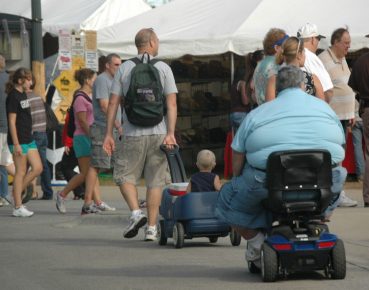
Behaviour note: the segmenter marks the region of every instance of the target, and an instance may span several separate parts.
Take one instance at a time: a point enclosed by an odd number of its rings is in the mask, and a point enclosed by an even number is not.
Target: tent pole
[[[234,53],[232,52],[230,52],[230,58],[231,64],[230,62],[231,70],[231,84],[233,84],[234,76]]]

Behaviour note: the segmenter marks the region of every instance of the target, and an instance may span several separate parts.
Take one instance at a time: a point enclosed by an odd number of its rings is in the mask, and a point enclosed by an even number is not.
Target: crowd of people
[[[266,197],[265,174],[267,157],[274,151],[293,149],[326,149],[332,154],[333,198],[324,218],[329,219],[336,206],[356,206],[357,202],[348,197],[342,189],[348,172],[340,165],[344,158],[347,130],[359,131],[364,135],[367,153],[369,150],[369,100],[368,71],[369,56],[365,55],[358,59],[351,74],[345,58],[350,47],[350,34],[348,28],[338,28],[332,33],[330,47],[317,56],[316,52],[320,39],[324,37],[318,33],[316,25],[308,23],[297,30],[297,36],[289,36],[283,29],[275,28],[268,30],[263,42],[263,49],[249,54],[246,58],[246,69],[236,77],[231,89],[231,101],[232,105],[230,117],[234,139],[232,143],[233,157],[233,179],[222,186],[218,175],[211,173],[216,163],[214,154],[208,150],[199,151],[196,165],[200,171],[191,177],[187,191],[220,191],[216,212],[218,217],[226,221],[248,241],[246,260],[256,262],[260,259],[260,247],[264,237],[263,230],[271,224],[270,215],[261,205],[261,200]],[[102,200],[98,176],[101,170],[113,168],[113,177],[131,212],[129,223],[123,233],[124,238],[134,238],[145,224],[145,241],[155,241],[158,235],[157,222],[163,187],[165,187],[168,167],[165,155],[159,148],[163,144],[170,149],[177,144],[174,132],[177,118],[176,85],[171,68],[164,62],[156,59],[159,49],[159,39],[152,29],[140,29],[135,38],[138,56],[123,63],[117,54],[107,55],[104,70],[100,75],[88,68],[77,70],[74,77],[81,87],[74,93],[70,121],[76,126],[72,137],[64,132],[65,152],[63,156],[68,184],[56,194],[56,208],[61,215],[67,213],[66,198],[71,191],[84,199],[81,214],[92,214],[102,211],[112,211],[116,209]],[[50,181],[50,172],[46,159],[47,142],[45,109],[42,98],[31,91],[34,85],[31,71],[20,67],[10,77],[5,71],[5,60],[0,55],[0,100],[1,182],[0,205],[14,204],[13,215],[17,217],[28,217],[35,214],[22,204],[22,192],[27,192],[27,186],[41,174],[42,199],[49,200],[54,196]],[[362,156],[358,163],[358,176],[363,182],[364,207],[369,207],[369,158],[364,162]],[[130,98],[135,93],[140,94],[141,102],[158,102],[156,109],[163,107],[162,115],[151,117],[151,113],[135,105]],[[147,216],[139,206],[137,184],[143,174],[147,190],[146,195]],[[157,77],[158,84],[151,90],[132,87],[141,80],[135,76],[141,71],[142,78]],[[11,202],[8,194],[7,173],[14,176]],[[69,173],[77,163],[80,173]],[[355,107],[355,93],[359,96],[360,104]],[[138,114],[149,114],[147,119]],[[355,143],[361,145],[360,136]],[[355,156],[361,152],[357,146]]]
[[[369,131],[367,125],[369,113],[367,109],[369,105],[368,72],[369,54],[362,55],[356,62],[351,73],[345,58],[350,47],[351,40],[348,28],[338,28],[331,34],[330,47],[317,56],[316,52],[320,40],[325,37],[319,34],[316,25],[307,23],[297,31],[297,37],[288,35],[281,29],[273,28],[266,35],[263,43],[265,56],[254,70],[253,80],[255,99],[258,105],[257,109],[249,110],[238,129],[231,146],[233,151],[233,179],[221,188],[216,210],[217,216],[228,223],[247,241],[245,259],[260,268],[260,249],[265,237],[265,231],[271,226],[272,220],[271,214],[261,204],[268,194],[265,184],[266,176],[266,163],[269,155],[273,152],[283,150],[310,149],[325,149],[330,152],[332,159],[332,188],[333,198],[324,213],[323,223],[329,220],[336,206],[357,206],[357,202],[348,197],[342,189],[348,172],[341,165],[345,155],[345,143],[348,130],[353,130],[358,180],[363,180],[363,191],[364,207],[369,207],[368,197],[369,185],[368,158],[363,162],[362,135],[365,142],[365,152],[368,152]],[[360,101],[355,110],[355,97]],[[239,99],[242,100],[242,93],[239,89]]]

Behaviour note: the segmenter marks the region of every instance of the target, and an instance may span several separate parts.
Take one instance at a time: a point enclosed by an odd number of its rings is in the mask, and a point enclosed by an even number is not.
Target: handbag
[[[48,103],[44,102],[45,111],[46,117],[46,128],[47,132],[49,132],[56,131],[59,127],[59,122],[54,112]]]

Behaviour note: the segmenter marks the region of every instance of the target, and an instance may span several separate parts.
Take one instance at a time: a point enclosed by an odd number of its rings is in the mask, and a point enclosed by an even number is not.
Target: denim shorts
[[[27,155],[28,151],[31,150],[37,150],[37,146],[35,142],[35,141],[30,142],[32,143],[26,144],[20,144],[20,145],[22,149],[22,153],[23,155]],[[14,145],[9,145],[9,149],[12,154],[14,153]]]
[[[234,112],[230,114],[230,121],[231,125],[234,130],[234,134],[236,132],[247,115],[247,112]]]
[[[231,225],[237,226],[249,229],[267,229],[271,226],[272,220],[272,215],[262,205],[262,200],[268,197],[268,192],[265,186],[266,174],[265,172],[246,165],[242,175],[238,177],[233,177],[231,181],[222,186],[220,191],[215,211],[217,217]],[[332,169],[332,180],[333,184],[331,188],[333,195],[332,199],[328,207],[323,214],[328,217],[337,206],[338,202],[338,198],[346,178],[347,172],[345,168],[338,166]]]
[[[73,147],[75,154],[77,158],[84,157],[90,157],[91,155],[91,140],[88,136],[84,135],[75,135],[73,138]]]
[[[262,207],[261,201],[268,196],[268,192],[265,186],[266,173],[248,165],[241,176],[233,177],[231,181],[222,186],[219,195],[215,211],[216,215],[221,219],[231,225],[251,229],[268,228],[272,222],[272,215]]]

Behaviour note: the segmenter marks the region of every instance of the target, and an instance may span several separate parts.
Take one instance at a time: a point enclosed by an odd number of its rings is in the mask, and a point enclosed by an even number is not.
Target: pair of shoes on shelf
[[[342,191],[340,195],[340,200],[338,206],[341,207],[356,207],[358,203],[356,202],[358,201],[353,200],[347,196],[346,195],[345,191]]]
[[[29,217],[33,216],[34,212],[30,211],[23,205],[22,205],[18,208],[14,208],[13,211],[12,215],[15,217]]]

